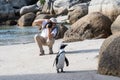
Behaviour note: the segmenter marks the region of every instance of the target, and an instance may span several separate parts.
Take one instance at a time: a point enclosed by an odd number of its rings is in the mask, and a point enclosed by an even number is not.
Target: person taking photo
[[[48,46],[49,50],[49,54],[53,54],[53,45],[55,41],[55,37],[57,33],[58,29],[57,31],[57,25],[56,27],[57,20],[54,18],[49,18],[51,19],[36,20],[33,22],[37,23],[42,24],[42,28],[40,33],[35,35],[34,38],[35,42],[36,42],[40,50],[40,54],[38,55],[42,56],[40,55],[45,55],[45,50],[44,52],[43,46]]]

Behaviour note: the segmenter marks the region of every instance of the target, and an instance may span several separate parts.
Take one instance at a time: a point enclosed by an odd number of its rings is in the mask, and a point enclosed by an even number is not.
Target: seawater
[[[0,26],[0,46],[3,45],[7,45],[20,44],[33,43],[34,41],[34,35],[38,33],[39,31],[37,27],[33,27],[29,26],[31,27],[26,27],[12,26]]]

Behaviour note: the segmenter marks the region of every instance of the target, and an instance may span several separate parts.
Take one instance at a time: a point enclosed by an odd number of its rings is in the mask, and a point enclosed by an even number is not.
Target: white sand
[[[43,56],[38,56],[39,54],[39,50],[36,44],[35,43],[25,44],[14,45],[6,46],[0,46],[0,80],[120,80],[120,78],[118,77],[108,76],[97,74],[97,70],[98,60],[96,57],[99,53],[100,46],[101,46],[104,39],[99,39],[95,40],[87,40],[78,42],[68,43],[67,42],[68,46],[65,48],[66,52],[66,56],[69,60],[70,64],[69,67],[65,67],[64,70],[67,72],[58,74],[57,75],[55,67],[53,67],[53,64],[56,54],[50,55],[48,53],[48,48],[46,47],[43,48],[45,49],[47,55]],[[62,40],[60,39],[61,40],[56,40],[56,42],[54,46],[54,52],[58,52],[57,51]]]

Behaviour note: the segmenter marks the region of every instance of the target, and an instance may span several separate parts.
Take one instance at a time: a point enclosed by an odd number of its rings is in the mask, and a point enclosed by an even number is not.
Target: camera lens
[[[52,28],[52,22],[50,22],[46,25],[48,25],[48,28]]]

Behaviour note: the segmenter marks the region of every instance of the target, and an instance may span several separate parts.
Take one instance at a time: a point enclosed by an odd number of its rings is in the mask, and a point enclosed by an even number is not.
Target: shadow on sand
[[[89,49],[87,50],[79,50],[69,51],[65,51],[67,55],[68,54],[73,54],[84,53],[88,53],[99,52],[99,49]],[[53,53],[55,54],[44,54],[47,55],[51,55],[58,54],[58,52]]]
[[[86,50],[80,50],[70,51],[66,51],[67,54],[71,54],[78,53],[88,53],[99,52],[99,49],[90,49]]]
[[[111,76],[108,76],[97,74],[97,71],[95,70],[87,70],[83,71],[67,71],[64,73],[58,73],[60,74],[54,73],[50,73],[46,74],[48,73],[44,74],[31,74],[17,75],[11,75],[7,76],[9,75],[0,76],[0,80],[119,80],[120,78]]]

